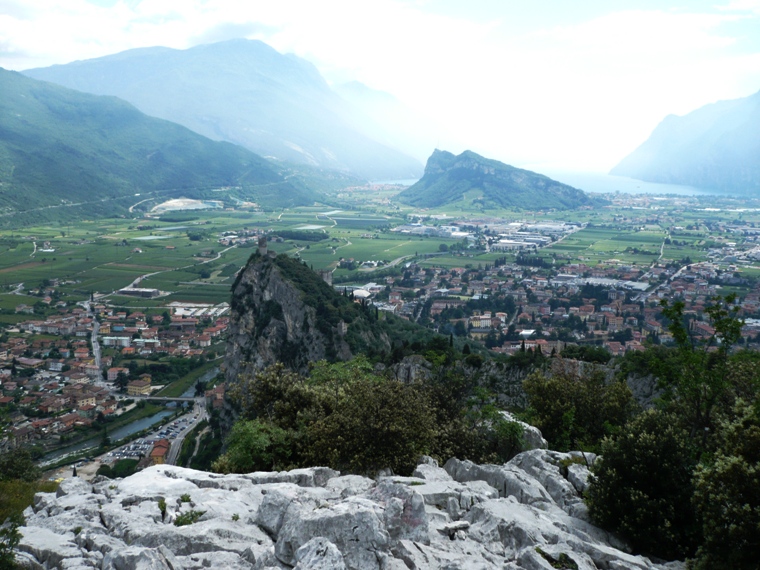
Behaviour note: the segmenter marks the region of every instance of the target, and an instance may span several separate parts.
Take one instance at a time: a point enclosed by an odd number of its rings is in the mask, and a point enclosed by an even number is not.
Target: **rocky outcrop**
[[[413,477],[387,477],[376,481],[323,468],[304,469],[288,472],[221,476],[172,466],[154,466],[123,480],[96,479],[92,484],[75,478],[62,482],[57,493],[40,493],[26,512],[18,558],[26,568],[199,570],[203,568],[264,569],[432,570],[437,569],[552,569],[549,558],[569,557],[581,570],[682,568],[679,562],[664,566],[627,552],[625,544],[589,523],[579,493],[584,487],[593,456],[535,450],[519,454],[506,465],[479,465],[452,459],[442,469],[428,459],[420,465]]]
[[[282,362],[292,369],[306,371],[309,362],[325,359],[329,352],[348,360],[351,356],[349,347],[337,332],[317,326],[316,309],[306,304],[301,290],[285,277],[273,258],[268,255],[255,254],[239,276],[232,290],[232,308],[226,358],[226,373],[228,380],[234,380],[239,373],[262,369],[277,362]]]
[[[225,363],[227,379],[234,382],[239,374],[252,372],[280,362],[290,369],[307,374],[309,363],[324,359],[330,361],[350,360],[355,352],[370,349],[380,352],[390,350],[391,342],[374,313],[335,290],[318,275],[301,262],[285,255],[263,254],[255,253],[236,279],[232,292],[230,325]]]
[[[398,201],[418,207],[436,207],[467,199],[467,195],[474,191],[480,195],[474,202],[483,207],[493,206],[526,209],[543,209],[547,208],[570,209],[595,204],[594,200],[582,191],[551,179],[541,174],[511,166],[492,159],[488,159],[470,151],[466,151],[456,156],[449,152],[436,149],[427,161],[424,176],[416,183],[397,195]]]
[[[502,411],[499,413],[508,421],[518,423],[522,430],[521,439],[523,452],[524,451],[535,449],[548,449],[548,443],[539,429],[524,422],[516,418],[510,412]]]

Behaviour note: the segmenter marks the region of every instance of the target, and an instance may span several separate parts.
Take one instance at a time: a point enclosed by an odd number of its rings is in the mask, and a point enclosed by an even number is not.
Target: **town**
[[[71,232],[40,231],[38,236],[5,238],[9,253],[29,247],[37,269],[46,275],[30,287],[36,273],[26,273],[23,284],[5,279],[0,342],[0,415],[3,431],[0,447],[33,446],[40,456],[95,438],[117,426],[151,416],[161,424],[160,406],[146,397],[195,395],[198,370],[213,371],[224,354],[230,285],[250,253],[261,246],[302,259],[338,290],[351,291],[355,300],[418,323],[461,342],[507,356],[526,350],[574,358],[578,347],[594,347],[605,361],[651,345],[672,343],[662,305],[682,300],[692,335],[707,338],[715,333],[706,310],[716,297],[734,293],[737,316],[743,319],[742,345],[757,346],[760,339],[760,271],[752,265],[759,256],[755,210],[726,198],[705,206],[698,198],[614,195],[606,212],[580,211],[572,220],[552,212],[504,216],[423,212],[392,213],[382,195],[364,211],[297,209],[276,215],[248,209],[244,225],[235,211],[193,211],[193,219],[148,215],[139,223],[127,220],[103,227],[96,239],[86,227]],[[87,268],[74,276],[68,267],[77,259],[58,259],[58,251],[86,248]],[[209,403],[223,400],[223,385],[209,393]],[[125,260],[115,264],[114,251]]]

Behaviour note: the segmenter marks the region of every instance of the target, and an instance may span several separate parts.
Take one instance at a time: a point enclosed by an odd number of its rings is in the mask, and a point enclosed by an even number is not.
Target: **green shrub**
[[[675,417],[656,410],[650,410],[637,417],[616,436],[604,440],[601,447],[602,456],[595,462],[586,501],[592,521],[601,527],[618,533],[630,542],[636,551],[669,559],[682,558],[693,553],[698,534],[695,513],[691,503],[693,491],[692,475],[695,464],[687,433],[678,427]]]
[[[175,526],[184,526],[188,525],[193,524],[199,520],[205,513],[205,511],[200,511],[193,510],[180,514],[175,518],[174,523]]]
[[[6,524],[0,527],[0,570],[14,570],[18,567],[15,561],[15,554],[14,550],[20,542],[22,535],[18,530],[19,527],[24,525],[23,515],[15,514],[9,518]]]
[[[0,482],[0,524],[8,518],[14,515],[21,515],[25,508],[31,505],[35,494],[39,492],[53,492],[59,487],[57,483],[50,481],[39,481],[10,480]]]
[[[536,552],[540,555],[554,568],[560,570],[578,570],[578,565],[571,557],[564,553],[560,553],[557,558],[554,557],[540,548],[541,547],[536,547]]]
[[[270,423],[259,420],[240,420],[234,424],[226,440],[227,451],[212,466],[214,471],[226,473],[247,473],[255,471],[267,471],[279,468],[288,455],[288,441],[286,431]]]
[[[422,392],[400,382],[388,380],[361,379],[345,388],[345,397],[340,400],[332,414],[312,424],[308,429],[309,449],[314,464],[327,464],[341,470],[357,473],[373,473],[380,469],[391,468],[394,473],[411,474],[420,455],[428,453],[435,436],[434,415],[428,400]]]
[[[112,470],[110,466],[106,464],[101,464],[96,473],[96,475],[101,475],[110,478],[114,478],[114,476]]]
[[[138,464],[138,460],[132,459],[122,459],[115,463],[112,469],[112,478],[122,478],[127,477],[135,473]]]
[[[31,453],[26,449],[20,448],[0,454],[0,481],[19,480],[30,482],[35,481],[40,478],[41,472],[34,462]]]

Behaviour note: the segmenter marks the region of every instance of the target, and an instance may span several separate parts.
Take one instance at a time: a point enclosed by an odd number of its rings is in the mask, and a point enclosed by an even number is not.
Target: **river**
[[[109,430],[108,435],[112,442],[127,438],[152,426],[175,412],[173,403],[170,408],[161,411],[151,416],[140,419],[120,427],[112,431]],[[96,436],[70,446],[52,451],[43,456],[40,461],[43,465],[57,461],[67,455],[75,454],[87,449],[96,449],[100,444],[102,436]],[[215,367],[205,373],[199,380],[206,382],[212,379],[218,372],[218,368]],[[195,393],[195,385],[191,385],[180,397],[193,397]]]
[[[108,432],[109,438],[113,441],[126,438],[147,428],[160,421],[164,418],[173,414],[175,410],[163,410],[153,415],[140,419]],[[102,436],[96,436],[73,445],[50,452],[44,455],[40,460],[41,464],[45,465],[56,461],[67,455],[75,454],[87,449],[96,449],[100,444]]]

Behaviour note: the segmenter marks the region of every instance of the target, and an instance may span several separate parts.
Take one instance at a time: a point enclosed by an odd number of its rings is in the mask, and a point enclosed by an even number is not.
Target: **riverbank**
[[[181,397],[192,388],[193,388],[197,381],[212,369],[218,366],[218,363],[214,361],[209,361],[180,379],[160,390],[152,395],[163,397]]]
[[[77,449],[65,448],[54,451],[57,456],[47,463],[44,456],[40,464],[46,471],[54,471],[62,467],[76,463],[92,456],[96,453],[101,455],[118,448],[134,440],[145,436],[152,432],[157,427],[185,413],[181,407],[173,411],[156,407],[162,411],[135,421],[122,427],[130,429],[129,433],[118,438],[113,437],[106,447],[102,445],[102,438],[92,438],[78,444]],[[113,432],[118,436],[118,432]]]
[[[182,407],[171,408],[143,401],[135,407],[117,417],[112,423],[106,424],[106,435],[110,440],[107,446],[102,447],[104,432],[94,431],[45,454],[39,464],[50,472],[92,456],[94,452],[105,453],[148,434],[156,427],[185,413]],[[212,379],[218,372],[217,363],[211,360],[155,394],[162,397],[193,397],[195,384],[199,380],[206,382]]]

